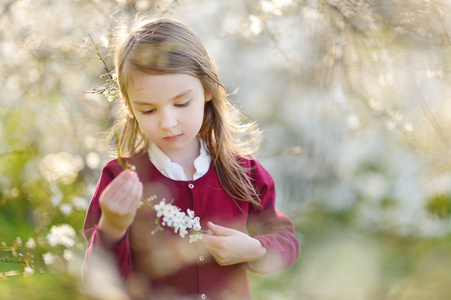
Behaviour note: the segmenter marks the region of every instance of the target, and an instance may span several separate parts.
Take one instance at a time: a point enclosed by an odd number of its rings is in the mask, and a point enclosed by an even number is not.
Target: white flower
[[[175,214],[174,215],[174,222],[177,226],[178,225],[182,224],[184,219],[186,215],[184,212],[178,211],[176,210]]]
[[[163,215],[163,222],[165,222],[169,227],[173,227],[175,216],[176,210],[171,204],[167,204],[165,207]]]
[[[36,245],[36,240],[35,242],[34,238],[29,238],[27,242],[26,243],[26,247],[32,249],[34,249]]]
[[[72,260],[74,256],[72,251],[66,249],[65,251],[64,249],[63,256],[66,261],[68,261]]]
[[[188,235],[188,231],[184,228],[181,228],[179,234],[183,239],[187,233]]]
[[[50,265],[54,263],[55,261],[55,257],[52,253],[48,252],[44,254],[43,255],[44,262],[46,265]]]
[[[164,200],[162,200],[159,204],[155,205],[154,208],[157,213],[157,217],[161,217],[164,214],[165,206],[166,205]]]
[[[28,266],[27,265],[24,269],[23,274],[24,277],[31,276],[33,275],[34,271],[34,269],[32,267]]]
[[[72,206],[70,204],[64,203],[66,204],[61,204],[59,207],[60,211],[66,216],[70,215],[72,212]]]
[[[195,214],[193,210],[187,209],[187,213],[190,218],[194,218],[195,216]]]
[[[198,221],[194,222],[193,229],[195,231],[200,231],[201,229],[200,220],[196,220]]]
[[[169,203],[167,205],[163,199],[159,204],[154,205],[153,207],[157,214],[157,218],[163,217],[162,220],[161,225],[170,227],[174,229],[174,233],[178,233],[183,239],[189,232],[189,230],[194,229],[196,232],[201,230],[200,222],[200,218],[195,216],[194,211],[189,209],[188,208],[187,213],[180,211],[182,210],[178,207]],[[199,236],[193,237],[192,238],[190,234],[190,243],[197,240],[201,239],[201,234],[194,234]],[[157,219],[157,224],[159,224],[159,219]]]
[[[75,209],[78,210],[83,211],[87,209],[89,204],[87,200],[85,198],[79,197],[74,197],[72,200],[72,204]]]
[[[53,226],[50,231],[50,233],[46,236],[48,242],[52,247],[58,245],[62,245],[69,248],[73,246],[74,247],[76,234],[75,231],[70,225],[66,224],[62,224],[62,225]]]
[[[251,15],[249,16],[250,26],[250,30],[252,34],[256,36],[260,34],[262,32],[263,28],[261,20],[256,16],[255,15]]]
[[[181,224],[186,228],[192,228],[193,226],[193,221],[190,217],[185,215],[183,219]]]
[[[189,235],[189,243],[192,243],[198,241],[202,239],[202,234],[196,233],[198,234],[193,234]]]

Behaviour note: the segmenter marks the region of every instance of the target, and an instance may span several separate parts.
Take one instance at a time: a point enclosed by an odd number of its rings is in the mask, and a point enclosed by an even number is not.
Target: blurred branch
[[[342,19],[354,32],[359,34],[364,37],[367,37],[367,35],[364,31],[359,28],[352,22],[351,17],[355,16],[357,12],[361,7],[361,3],[359,1],[358,3],[351,1],[351,3],[347,3],[349,2],[347,1],[326,0],[325,3],[328,6],[334,11],[338,13],[342,18]]]
[[[424,112],[428,119],[429,120],[439,136],[444,145],[447,146],[449,145],[449,140],[445,132],[435,116],[429,107],[429,105],[427,104],[425,99],[424,99],[421,106]]]
[[[445,19],[446,14],[440,12],[438,8],[436,7],[440,4],[433,2],[435,3],[429,2],[431,5],[432,9],[434,13],[440,21],[441,22],[439,22],[441,26],[445,36],[445,40],[447,44],[450,44],[451,40],[450,35],[446,27],[447,22]]]
[[[8,150],[2,153],[0,153],[0,159],[1,159],[8,156],[17,155],[21,155],[25,153],[25,151],[21,150],[14,150],[10,151]]]
[[[275,50],[281,54],[284,59],[287,63],[290,63],[290,58],[289,58],[287,53],[280,45],[280,43],[273,31],[268,25],[266,21],[262,21],[263,25],[264,24],[263,28],[269,38],[270,38],[274,45]]]
[[[100,87],[92,90],[94,91],[88,92],[83,93],[98,94],[105,94],[110,102],[113,102],[120,94],[120,90],[116,75],[111,71],[106,62],[102,56],[96,44],[92,38],[90,34],[88,35],[93,45],[96,54],[98,58],[103,64],[106,74],[101,75],[101,79],[107,76],[110,78],[105,81],[107,82]]]
[[[160,18],[164,16],[164,15],[168,13],[172,13],[175,9],[177,5],[182,1],[178,0],[172,0],[170,4],[164,9],[163,9],[158,17]],[[161,9],[161,7],[159,6],[156,7],[159,9]]]
[[[21,248],[21,241],[18,237],[14,242],[12,246],[8,246],[2,241],[0,251],[5,252],[11,252],[12,257],[5,256],[0,258],[0,262],[8,263],[13,264],[17,264],[24,269],[20,271],[14,271],[14,270],[2,273],[0,273],[0,281],[5,279],[10,276],[22,275],[26,276],[27,274],[29,275],[33,273],[34,255],[27,252],[25,255],[17,251]]]
[[[10,8],[12,5],[13,4],[19,0],[12,0],[8,2],[4,5],[3,4],[3,9],[0,13],[0,16],[4,14],[7,14],[9,12]]]
[[[106,71],[106,75],[110,77],[111,80],[113,80],[112,74],[111,71],[106,62],[101,55],[98,48],[91,35],[89,33],[88,35],[92,43],[95,50],[95,52],[101,62],[103,63],[104,69]]]
[[[24,275],[23,274],[23,273],[19,271],[6,271],[8,272],[4,272],[0,273],[0,281],[3,281],[7,279],[7,277],[18,276]]]
[[[286,149],[273,151],[272,153],[264,154],[259,157],[264,158],[277,156],[286,155],[297,155],[302,153],[303,152],[303,148],[300,146],[294,146],[294,147]]]

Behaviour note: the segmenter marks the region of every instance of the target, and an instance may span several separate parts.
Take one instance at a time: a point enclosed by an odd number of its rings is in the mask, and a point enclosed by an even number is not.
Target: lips
[[[163,139],[167,141],[171,141],[170,142],[178,140],[182,135],[183,134],[176,134],[178,135],[173,135],[164,137]]]

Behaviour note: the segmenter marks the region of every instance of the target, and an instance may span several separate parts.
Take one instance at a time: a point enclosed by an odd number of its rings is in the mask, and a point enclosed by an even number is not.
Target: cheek
[[[152,128],[152,124],[149,119],[143,118],[137,118],[137,122],[139,127],[143,132],[147,131]]]
[[[205,112],[203,108],[202,108],[199,113],[197,118],[196,119],[196,126],[198,131],[200,131],[204,123],[204,120],[206,116],[205,115],[206,112]]]
[[[140,130],[147,135],[148,130],[149,132],[150,123],[149,125],[149,121],[146,117],[145,119],[139,112],[135,115],[136,117],[135,119]]]

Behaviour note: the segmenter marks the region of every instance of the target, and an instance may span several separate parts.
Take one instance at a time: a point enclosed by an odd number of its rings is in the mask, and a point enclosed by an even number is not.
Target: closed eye
[[[177,107],[185,107],[189,105],[191,101],[192,100],[189,100],[183,103],[177,104],[174,105]]]
[[[151,110],[146,110],[140,112],[144,115],[152,114],[155,110],[156,109],[154,109],[149,109]]]

